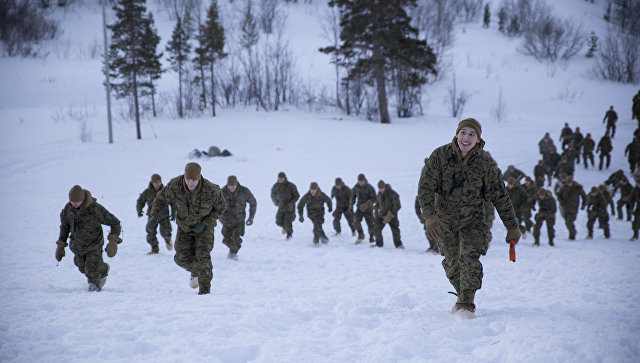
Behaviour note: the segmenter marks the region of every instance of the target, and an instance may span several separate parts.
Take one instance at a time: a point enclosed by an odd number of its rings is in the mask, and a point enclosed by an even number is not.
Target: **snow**
[[[422,161],[434,148],[451,141],[458,120],[451,118],[443,102],[451,77],[427,87],[430,99],[423,116],[382,125],[330,112],[308,113],[289,106],[279,112],[257,112],[247,109],[218,109],[219,117],[179,120],[163,117],[142,120],[142,140],[135,140],[135,124],[114,114],[114,144],[107,144],[104,92],[101,86],[100,60],[75,55],[76,43],[90,44],[93,36],[101,40],[101,32],[89,28],[85,33],[69,32],[71,54],[64,59],[53,53],[46,59],[0,59],[0,179],[0,222],[5,236],[0,261],[0,362],[56,361],[370,362],[480,361],[557,362],[636,362],[640,360],[639,242],[629,242],[631,225],[611,218],[612,239],[605,240],[600,230],[587,242],[585,213],[577,215],[578,240],[570,242],[561,216],[556,216],[556,247],[549,247],[544,226],[540,248],[532,248],[530,235],[517,246],[517,263],[509,262],[504,226],[496,219],[489,253],[481,259],[484,267],[483,288],[476,294],[476,318],[469,321],[448,313],[455,300],[441,265],[442,257],[423,253],[428,244],[413,208]],[[630,115],[631,98],[638,87],[593,80],[588,73],[592,63],[579,56],[568,64],[549,66],[516,52],[517,42],[474,24],[459,27],[452,55],[459,89],[474,91],[462,117],[472,116],[481,120],[486,146],[503,170],[512,163],[530,175],[539,157],[537,143],[547,130],[556,141],[565,121],[598,139],[603,133],[602,117],[610,104],[620,115],[610,170],[578,169],[575,178],[587,189],[604,181],[612,171],[629,167],[623,153],[636,126]],[[165,182],[182,173],[192,148],[206,149],[213,144],[235,153],[231,158],[199,159],[204,177],[222,186],[231,173],[252,190],[259,204],[253,226],[248,226],[238,261],[227,260],[219,226],[214,239],[212,295],[198,296],[188,285],[189,275],[173,262],[173,252],[161,247],[160,255],[146,256],[145,219],[136,217],[135,201],[153,173],[159,173]],[[381,178],[400,194],[402,205],[399,215],[404,250],[394,250],[390,230],[384,229],[384,249],[371,249],[345,234],[317,248],[312,245],[312,223],[294,223],[294,238],[287,242],[274,222],[275,210],[268,192],[282,169],[303,195],[313,180],[327,193],[338,175],[351,187],[362,171],[374,186]],[[115,258],[103,257],[112,268],[102,293],[89,293],[85,277],[75,268],[70,250],[57,267],[54,255],[61,209],[73,184],[81,184],[122,221],[123,241]],[[291,36],[300,28],[308,47],[297,63],[303,69],[307,56],[325,73],[329,88],[333,82],[332,68],[322,64],[327,56],[311,52],[324,44],[318,32],[308,30],[313,12],[299,4],[290,6]],[[66,14],[66,27],[78,29],[100,23],[99,8],[86,5]],[[594,5],[579,1],[558,10],[595,22]],[[508,119],[500,124],[490,116],[501,86],[506,102]],[[91,131],[92,141],[80,143],[78,130],[84,120]],[[153,12],[163,35],[171,25],[162,12]],[[324,230],[332,235],[331,216],[327,213]]]

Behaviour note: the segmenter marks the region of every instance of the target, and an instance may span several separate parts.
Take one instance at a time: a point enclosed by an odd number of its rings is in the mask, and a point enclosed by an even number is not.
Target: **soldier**
[[[532,215],[532,211],[534,208],[538,188],[531,178],[526,177],[523,187],[527,194],[527,204],[522,213],[522,219],[523,217],[525,227],[528,232],[531,232],[531,228],[535,224],[531,221]]]
[[[575,131],[572,138],[572,144],[577,153],[576,160],[577,163],[580,163],[580,150],[581,144],[584,138],[581,132],[579,127],[576,127]]]
[[[556,201],[551,192],[541,187],[537,192],[537,196],[536,201],[539,206],[538,211],[534,218],[535,222],[533,234],[534,238],[534,246],[539,246],[540,235],[540,231],[543,223],[546,222],[548,237],[550,246],[555,246],[553,241],[555,234],[554,226],[555,224],[555,215],[557,210]]]
[[[557,167],[561,160],[561,156],[557,153],[555,148],[551,148],[547,154],[546,153],[546,158],[543,158],[543,161],[546,168],[546,173],[548,181],[548,185],[551,186],[552,182],[552,177],[555,173]]]
[[[514,209],[503,184],[501,171],[488,152],[483,150],[485,142],[481,138],[481,125],[477,120],[471,118],[460,121],[452,142],[435,149],[424,167],[418,186],[418,194],[428,236],[437,241],[440,252],[444,257],[442,264],[450,283],[454,286],[458,299],[452,310],[471,313],[475,311],[474,297],[477,290],[481,288],[483,274],[480,256],[486,254],[489,242],[489,229],[483,218],[485,198],[493,203],[507,230],[506,242],[512,240],[517,244],[521,235]]]
[[[365,237],[361,223],[362,219],[364,218],[368,228],[369,238],[369,243],[375,243],[375,223],[373,215],[373,208],[376,198],[376,194],[374,189],[368,182],[364,174],[359,174],[357,184],[352,188],[353,194],[353,201],[357,208],[355,212],[353,224],[359,234],[354,244],[360,244]]]
[[[603,164],[603,159],[606,158],[606,169],[608,169],[610,165],[610,153],[613,148],[609,135],[609,131],[606,131],[605,135],[601,139],[598,143],[596,153],[600,153],[599,160],[600,160],[599,165],[599,170],[602,170]]]
[[[625,151],[625,156],[628,156],[628,160],[632,174],[635,169],[637,163],[640,159],[640,142],[637,137],[633,137],[633,139],[631,143],[626,146]]]
[[[141,218],[143,215],[143,209],[146,204],[147,206],[147,216],[149,216],[152,206],[153,201],[156,195],[163,187],[162,181],[160,175],[156,174],[152,174],[148,187],[139,195],[136,208],[138,217]],[[164,240],[167,250],[173,250],[173,245],[171,239],[171,235],[172,229],[170,221],[176,220],[174,213],[169,211],[169,206],[166,205],[160,209],[158,216],[160,233]],[[147,241],[151,247],[151,251],[147,253],[148,255],[157,254],[159,253],[159,249],[158,240],[156,236],[158,230],[154,229],[149,233],[148,231],[146,238]]]
[[[622,207],[625,206],[626,208],[627,221],[631,221],[631,215],[632,207],[630,201],[631,194],[633,187],[628,181],[628,180],[625,176],[618,184],[614,190],[612,198],[615,195],[618,189],[620,190],[620,198],[617,203],[618,220],[622,220],[623,216]]]
[[[604,229],[604,236],[608,239],[610,235],[608,220],[609,222],[609,215],[607,212],[607,202],[605,196],[601,193],[597,187],[592,187],[592,188],[587,199],[586,205],[583,205],[583,209],[587,208],[588,218],[587,224],[588,234],[587,239],[589,240],[593,238],[593,228],[597,217],[601,229]]]
[[[345,218],[352,233],[352,237],[356,235],[356,231],[353,222],[353,192],[349,187],[345,185],[342,179],[338,177],[335,180],[335,184],[331,191],[331,198],[336,198],[336,207],[333,213],[333,225],[335,232],[335,236],[339,236],[341,233],[341,223],[340,223],[342,215],[344,214]]]
[[[89,291],[100,291],[106,282],[110,268],[109,264],[103,262],[102,251],[104,240],[102,225],[107,225],[111,228],[107,238],[109,242],[105,249],[108,257],[114,257],[117,252],[117,245],[123,241],[119,236],[121,229],[120,221],[93,198],[90,192],[75,184],[69,192],[69,201],[62,210],[60,214],[60,231],[55,256],[58,263],[65,255],[66,241],[70,234],[70,249],[75,254],[74,263],[87,278]]]
[[[614,107],[610,105],[610,109],[606,112],[604,118],[603,117],[603,122],[604,124],[606,120],[606,131],[608,134],[610,129],[611,131],[611,138],[614,138],[616,128],[615,124],[618,119],[617,113],[614,111]]]
[[[320,241],[325,244],[329,241],[322,227],[324,220],[324,213],[325,215],[324,205],[326,202],[329,212],[332,212],[332,201],[326,194],[322,192],[316,182],[311,182],[309,191],[299,200],[297,208],[298,208],[299,220],[302,224],[304,221],[303,213],[305,205],[307,206],[307,215],[311,220],[313,224],[313,244],[318,245]]]
[[[176,223],[178,227],[175,243],[175,253],[174,260],[176,264],[191,273],[189,284],[194,289],[199,287],[199,295],[209,294],[213,275],[212,270],[211,252],[214,244],[214,229],[218,220],[226,208],[226,203],[219,186],[202,177],[200,165],[194,162],[186,164],[184,174],[173,178],[155,197],[147,226],[147,231],[155,229],[158,224],[160,209],[167,204],[172,204],[176,212]]]
[[[526,191],[515,178],[512,177],[508,179],[507,190],[519,222],[519,227],[523,235],[527,229],[523,224],[525,220],[525,212],[528,208],[528,196]]]
[[[524,178],[526,176],[522,171],[518,169],[513,165],[509,165],[507,169],[504,173],[503,176],[503,180],[506,181],[511,177],[515,178],[519,183],[523,177]]]
[[[540,140],[539,145],[539,150],[540,154],[544,157],[542,158],[545,159],[546,155],[550,152],[551,148],[555,149],[555,146],[552,139],[551,138],[549,132],[546,132],[543,138],[543,139]]]
[[[293,231],[292,223],[295,219],[295,205],[300,196],[294,183],[289,182],[284,172],[280,172],[276,183],[272,186],[271,193],[271,197],[273,204],[279,208],[276,215],[276,225],[282,228],[282,233],[286,235],[287,240],[291,239]]]
[[[562,142],[561,147],[564,151],[566,146],[571,144],[573,133],[572,129],[569,127],[568,123],[565,123],[564,127],[561,131],[560,139],[558,140]]]
[[[378,183],[378,192],[374,208],[375,210],[375,223],[376,245],[372,245],[369,247],[383,247],[382,229],[388,224],[391,229],[395,248],[404,249],[401,239],[399,227],[398,212],[401,207],[399,194],[393,190],[390,185],[381,180]]]
[[[561,211],[561,215],[565,220],[565,224],[569,233],[569,240],[575,240],[577,232],[574,223],[577,217],[578,209],[580,206],[580,197],[582,200],[582,205],[584,206],[586,202],[586,195],[582,185],[574,181],[572,176],[567,176],[566,181],[559,191],[557,195]]]
[[[595,147],[595,143],[591,137],[591,133],[587,133],[585,139],[581,142],[581,146],[583,158],[585,169],[589,168],[588,167],[588,160],[590,160],[593,168],[595,166],[593,152],[593,151]]]
[[[534,168],[534,176],[537,187],[539,188],[544,186],[545,178],[547,170],[546,166],[544,164],[543,160],[539,160],[535,167]]]
[[[228,259],[238,260],[237,254],[240,248],[245,231],[245,226],[251,226],[256,212],[257,203],[255,198],[251,191],[246,187],[239,184],[236,176],[230,175],[227,179],[227,185],[223,187],[221,191],[228,206],[220,218],[222,226],[223,243],[229,247]],[[247,203],[249,206],[249,217],[245,220]]]
[[[610,206],[611,208],[611,213],[614,217],[615,215],[615,209],[613,200],[612,196],[609,191],[605,185],[601,185],[598,187],[600,192],[604,198],[606,202],[606,204]]]
[[[634,119],[638,120],[639,123],[640,121],[640,89],[637,94],[633,97],[632,102],[632,120]]]
[[[607,186],[611,186],[614,188],[619,184],[621,180],[626,178],[622,169],[620,169],[615,172],[611,174],[605,182],[604,184]]]
[[[579,155],[578,151],[574,148],[573,144],[569,144],[566,150],[564,150],[561,156],[566,158],[569,163],[573,166],[575,166],[576,162],[579,163]]]
[[[630,206],[633,211],[633,220],[632,225],[633,235],[630,239],[630,241],[634,241],[638,240],[638,236],[640,228],[640,184],[636,183],[636,184],[633,188],[631,193],[629,202]]]
[[[561,174],[565,174],[569,176],[573,176],[575,168],[573,163],[568,161],[569,160],[565,157],[567,156],[562,156],[555,170],[555,177],[558,178]]]
[[[426,228],[425,230],[425,234],[427,238],[429,244],[429,248],[424,252],[428,253],[439,254],[439,250],[437,246],[437,243],[430,238],[429,237],[426,233]],[[422,212],[420,207],[419,198],[420,197],[416,196],[415,203],[415,211],[418,218],[424,229],[424,226],[425,220],[422,216]]]

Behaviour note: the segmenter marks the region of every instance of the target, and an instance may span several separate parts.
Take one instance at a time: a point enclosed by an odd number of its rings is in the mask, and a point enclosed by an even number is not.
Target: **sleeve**
[[[136,211],[142,211],[143,207],[144,209],[145,201],[145,194],[146,190],[141,193],[140,194],[138,200],[137,198]]]
[[[306,205],[307,194],[300,199],[300,200],[297,205],[298,214],[301,216],[303,215],[304,206]]]
[[[328,207],[328,208],[332,210],[333,208],[331,197],[330,199],[326,194],[322,194],[324,195],[324,199]]]
[[[486,194],[488,200],[494,205],[504,225],[507,229],[518,228],[518,223],[512,203],[501,179],[501,172],[493,159],[489,159],[488,163],[485,196]]]
[[[217,221],[226,209],[227,207],[226,201],[221,191],[218,187],[215,187],[213,194],[213,207],[209,215],[203,219],[203,223],[208,227],[213,228],[217,224],[216,220]],[[156,204],[159,193],[154,201],[154,209]]]
[[[273,185],[271,189],[271,199],[275,206],[276,205],[278,204],[276,192],[277,183]]]
[[[121,224],[118,218],[117,218],[101,205],[99,203],[96,207],[96,211],[98,216],[98,220],[99,220],[101,224],[111,226],[109,234],[113,234],[119,237],[121,230]]]
[[[393,209],[392,213],[396,216],[398,215],[398,212],[401,208],[401,206],[399,194],[395,193],[393,200]]]
[[[168,196],[167,192],[171,186],[167,184],[167,186],[161,189],[156,195],[153,201],[151,210],[148,212],[149,216],[157,215],[163,207],[171,202],[170,198]]]
[[[292,186],[293,202],[295,203],[300,197],[300,195],[295,184],[291,184]]]
[[[436,213],[435,195],[438,191],[439,187],[442,183],[441,176],[441,166],[440,159],[435,150],[425,164],[422,170],[418,186],[418,195],[420,210],[426,215],[430,215]]]
[[[416,197],[415,202],[415,206],[414,204],[415,210],[415,214],[416,212],[417,217],[420,217],[422,213],[421,212],[420,205],[418,197]]]
[[[249,205],[249,218],[252,219],[254,218],[256,212],[257,206],[257,202],[253,194],[247,188],[248,196],[247,202]]]
[[[63,209],[60,214],[60,230],[59,237],[58,239],[63,242],[66,242],[70,232],[70,226],[66,217],[65,210]]]

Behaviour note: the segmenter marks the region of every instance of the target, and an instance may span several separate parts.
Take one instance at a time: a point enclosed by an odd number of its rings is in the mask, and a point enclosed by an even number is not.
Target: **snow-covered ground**
[[[436,147],[451,141],[458,120],[451,118],[443,101],[450,77],[431,86],[425,116],[382,125],[331,113],[306,113],[290,107],[276,113],[221,109],[217,118],[175,120],[164,117],[143,121],[142,140],[135,140],[134,123],[115,116],[114,144],[108,144],[99,60],[50,56],[48,60],[0,59],[0,184],[0,226],[6,238],[0,253],[0,361],[73,361],[368,362],[425,361],[636,362],[640,360],[640,287],[640,242],[629,242],[631,223],[611,219],[612,238],[606,241],[598,229],[593,240],[586,241],[586,214],[578,214],[578,240],[570,243],[562,217],[556,216],[556,247],[547,246],[544,227],[541,247],[532,249],[530,236],[517,246],[518,262],[509,263],[504,226],[496,220],[491,248],[482,260],[485,274],[482,288],[476,295],[476,319],[466,321],[448,313],[455,299],[440,263],[442,257],[423,253],[428,243],[412,209],[423,159]],[[474,24],[459,29],[452,54],[458,85],[474,92],[463,117],[475,117],[482,122],[486,146],[503,170],[512,163],[530,175],[539,157],[537,143],[546,130],[557,140],[564,121],[591,133],[597,141],[603,133],[602,115],[613,104],[620,115],[610,171],[577,168],[576,179],[587,188],[602,183],[612,171],[628,168],[623,152],[636,125],[629,115],[634,87],[589,79],[590,63],[580,57],[565,66],[544,65],[514,51],[517,42]],[[199,296],[187,286],[189,275],[173,262],[173,251],[149,257],[144,228],[146,220],[136,217],[135,202],[153,172],[161,174],[165,182],[183,172],[189,150],[212,145],[231,150],[233,158],[199,159],[206,178],[222,186],[231,173],[252,190],[259,203],[254,225],[248,228],[238,262],[228,260],[218,227],[213,255],[214,277],[211,295]],[[333,237],[328,245],[313,247],[311,222],[294,223],[294,238],[286,242],[274,222],[275,210],[268,193],[281,169],[303,194],[313,180],[328,194],[337,175],[351,186],[362,171],[374,185],[382,178],[401,195],[400,225],[405,251],[392,248],[390,231],[384,230],[385,246],[381,250],[353,244],[352,236]],[[115,258],[104,257],[112,268],[102,293],[88,293],[85,277],[76,270],[70,250],[57,267],[54,255],[61,210],[74,183],[82,185],[123,222],[123,241]],[[559,8],[594,23],[600,14],[588,2],[577,1]],[[507,122],[497,123],[490,115],[501,87],[507,108]],[[291,5],[289,17],[301,26],[310,26],[297,17],[313,19],[313,12],[301,5]],[[86,16],[93,16],[99,25],[99,12],[78,8],[82,14],[66,14],[67,23],[87,25]],[[92,134],[91,142],[79,142],[80,120],[84,119]],[[321,65],[324,55],[310,53],[325,42],[320,40],[302,51]],[[101,36],[99,29],[73,35],[79,37]],[[331,216],[326,214],[325,231],[331,235]],[[157,13],[160,30],[170,28]]]

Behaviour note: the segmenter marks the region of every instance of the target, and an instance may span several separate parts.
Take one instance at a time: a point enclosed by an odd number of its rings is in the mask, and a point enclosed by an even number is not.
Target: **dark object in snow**
[[[216,156],[225,157],[234,155],[229,151],[230,150],[224,149],[221,153],[220,149],[216,146],[210,146],[208,150],[209,151],[201,151],[197,149],[192,150],[188,155],[190,159],[199,158],[203,156],[216,157]]]

